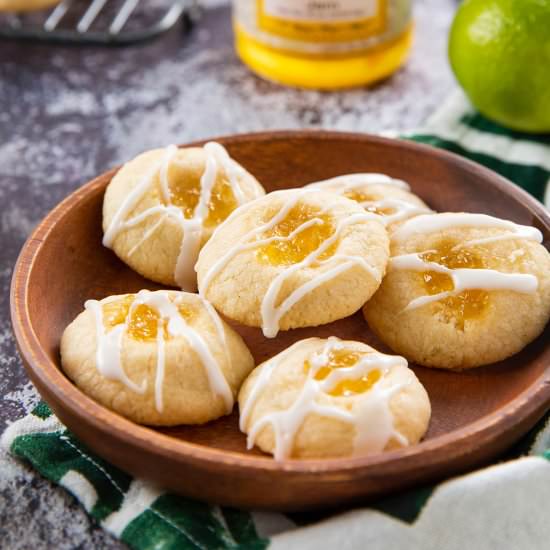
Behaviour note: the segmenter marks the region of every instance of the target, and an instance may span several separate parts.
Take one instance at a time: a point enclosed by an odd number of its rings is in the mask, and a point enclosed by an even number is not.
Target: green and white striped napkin
[[[422,487],[379,500],[370,506],[329,517],[292,515],[238,510],[207,505],[165,492],[147,482],[132,477],[94,455],[63,426],[42,402],[28,415],[10,425],[2,436],[2,445],[15,456],[30,464],[42,475],[72,493],[95,521],[116,537],[137,550],[284,549],[355,549],[462,550],[466,548],[489,550],[547,550],[550,546],[550,413],[515,447],[495,465],[439,484]],[[476,114],[462,94],[458,94],[430,119],[422,131],[405,137],[453,151],[488,166],[506,176],[541,200],[549,200],[550,158],[550,136],[535,137],[507,131]]]
[[[550,208],[550,134],[540,135],[533,135],[506,129],[490,121],[475,111],[462,91],[457,91],[425,124],[421,130],[405,136],[410,139],[448,150],[482,164],[506,177],[533,195]]]

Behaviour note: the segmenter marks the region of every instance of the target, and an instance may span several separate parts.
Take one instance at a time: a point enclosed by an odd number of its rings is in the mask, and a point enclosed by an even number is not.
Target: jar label
[[[384,29],[386,0],[257,0],[258,10],[258,25],[261,30],[296,40],[305,40],[311,42],[337,42],[364,39]]]
[[[269,46],[302,53],[318,54],[329,53],[342,53],[365,49],[376,46],[399,36],[411,22],[411,0],[234,0],[234,16],[237,27],[247,32],[255,39]]]
[[[378,10],[379,0],[337,0],[333,1],[329,0],[310,1],[302,2],[294,0],[259,0],[262,9],[267,15],[283,19],[288,19],[308,21],[347,21],[365,18],[369,18],[375,16]]]

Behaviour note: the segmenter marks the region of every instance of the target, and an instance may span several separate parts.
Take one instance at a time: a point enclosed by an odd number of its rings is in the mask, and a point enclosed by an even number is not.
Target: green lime
[[[495,121],[512,129],[535,133],[550,132],[550,0],[465,0],[457,11],[451,30],[449,44],[449,55],[452,68],[459,82],[473,103],[482,114]]]

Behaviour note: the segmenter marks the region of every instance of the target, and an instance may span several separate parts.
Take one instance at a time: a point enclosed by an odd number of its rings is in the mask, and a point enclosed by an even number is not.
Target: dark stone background
[[[151,43],[123,48],[75,47],[0,41],[0,396],[0,429],[29,410],[39,398],[26,376],[16,352],[9,321],[9,287],[12,269],[22,244],[34,226],[64,196],[94,176],[144,150],[158,146],[231,133],[280,128],[321,128],[369,132],[416,129],[441,103],[454,86],[446,59],[446,36],[455,3],[451,0],[416,0],[417,38],[411,60],[403,70],[375,88],[335,93],[325,93],[285,89],[256,78],[237,59],[233,51],[229,9],[224,1],[210,1],[197,26],[187,35],[178,27]],[[0,548],[56,548],[117,548],[121,545],[91,522],[73,499],[0,451]]]

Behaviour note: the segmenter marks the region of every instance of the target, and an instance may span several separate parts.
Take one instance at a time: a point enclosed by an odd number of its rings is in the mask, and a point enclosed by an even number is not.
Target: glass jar
[[[383,79],[398,69],[404,61],[411,46],[413,33],[411,0],[234,0],[233,17],[237,52],[241,59],[258,74],[269,80],[292,86],[319,89],[335,89],[364,85]]]

